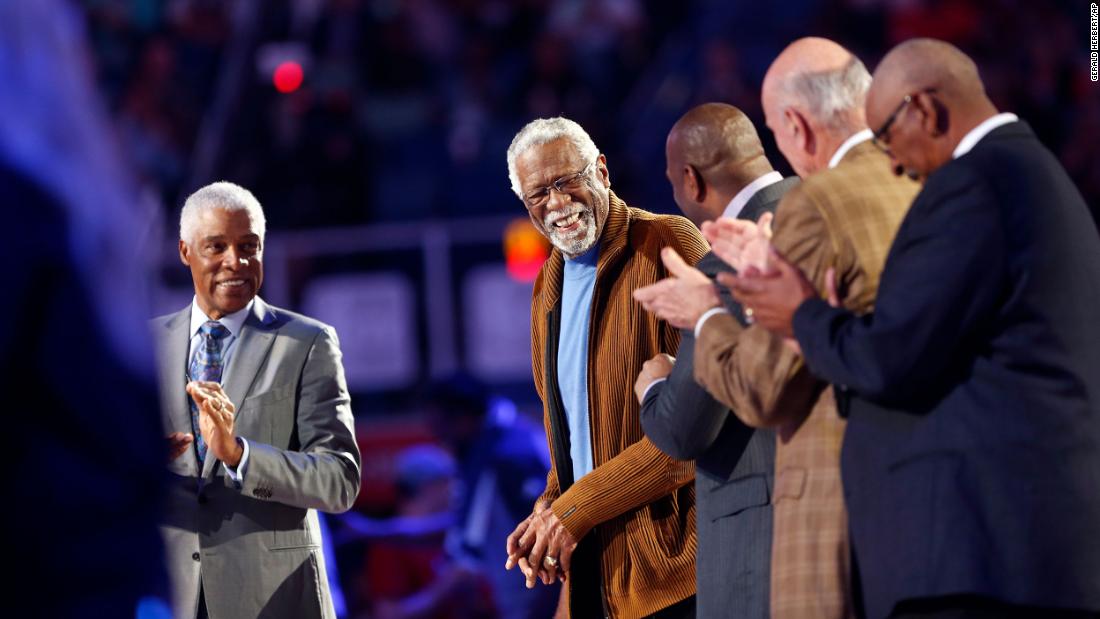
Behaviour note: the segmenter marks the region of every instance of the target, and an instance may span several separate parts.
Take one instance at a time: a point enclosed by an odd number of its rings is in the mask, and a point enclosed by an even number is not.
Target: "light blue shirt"
[[[577,258],[565,259],[561,300],[562,314],[558,345],[557,364],[558,385],[565,411],[569,433],[574,483],[593,469],[592,447],[587,386],[589,326],[599,247],[598,243],[591,249]]]
[[[234,346],[244,324],[252,309],[254,303],[254,299],[241,310],[227,315],[216,321],[229,330],[230,334],[221,341],[223,374],[221,384],[225,383],[226,376],[224,372],[228,369]],[[188,368],[197,348],[201,343],[200,327],[210,319],[198,306],[194,299],[192,305],[190,323],[190,332],[191,336],[188,354]],[[240,487],[246,471],[249,453],[248,441],[238,436],[237,440],[242,444],[243,453],[236,470],[223,463],[223,467],[228,476]],[[240,404],[234,403],[235,407]]]

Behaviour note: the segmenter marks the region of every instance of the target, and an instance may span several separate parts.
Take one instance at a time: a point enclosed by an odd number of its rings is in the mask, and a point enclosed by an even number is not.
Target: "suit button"
[[[192,559],[195,561],[200,561],[200,553],[198,552],[194,552],[192,555]]]

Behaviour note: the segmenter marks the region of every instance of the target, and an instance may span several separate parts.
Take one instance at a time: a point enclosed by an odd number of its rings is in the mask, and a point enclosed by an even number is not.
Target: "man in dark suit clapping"
[[[774,476],[775,440],[773,431],[748,427],[693,380],[694,332],[685,328],[675,360],[664,353],[647,361],[634,386],[641,405],[641,422],[646,435],[663,451],[676,459],[696,460],[697,529],[699,537],[696,566],[698,617],[768,618],[772,524],[771,491]],[[723,216],[755,221],[764,213],[773,213],[780,199],[799,179],[782,177],[769,163],[752,122],[735,106],[709,102],[691,109],[673,126],[666,143],[667,172],[677,206],[697,225]],[[710,252],[695,265],[710,277],[730,267]],[[727,294],[722,301],[738,316],[741,312]]]

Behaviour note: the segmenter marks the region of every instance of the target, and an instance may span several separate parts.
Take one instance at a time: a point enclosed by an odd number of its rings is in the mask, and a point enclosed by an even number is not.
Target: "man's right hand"
[[[179,457],[190,447],[194,440],[192,434],[189,433],[175,432],[166,437],[168,449],[168,458],[169,462],[176,460]]]
[[[666,378],[670,375],[675,362],[675,358],[665,353],[659,353],[652,358],[644,363],[634,385],[634,391],[640,405],[643,402],[644,396],[650,386],[658,379]]]
[[[534,518],[545,509],[548,508],[546,504],[540,501],[536,503],[531,514],[517,525],[516,529],[506,538],[506,551],[508,556],[506,561],[505,568],[509,570],[516,566],[521,557],[526,557],[529,548],[520,548],[519,541],[526,532]]]

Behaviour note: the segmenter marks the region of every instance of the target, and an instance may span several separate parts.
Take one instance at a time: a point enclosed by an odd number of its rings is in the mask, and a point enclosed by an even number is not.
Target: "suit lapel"
[[[747,203],[737,218],[756,222],[761,215],[779,202],[784,194],[799,181],[798,177],[788,177],[758,190]],[[774,212],[775,208],[770,209]]]
[[[222,383],[223,389],[236,408],[240,409],[259,370],[265,362],[275,338],[275,332],[269,328],[274,321],[274,314],[260,298],[256,297],[250,314],[243,325],[229,363],[225,370]],[[209,457],[204,462],[202,477],[208,479],[214,464],[215,458]]]
[[[163,423],[167,433],[179,432],[192,433],[189,404],[190,396],[185,392],[187,359],[190,340],[189,326],[191,308],[189,306],[157,325],[157,349]],[[170,466],[175,473],[192,477],[198,473],[197,459],[193,449],[189,449]]]

